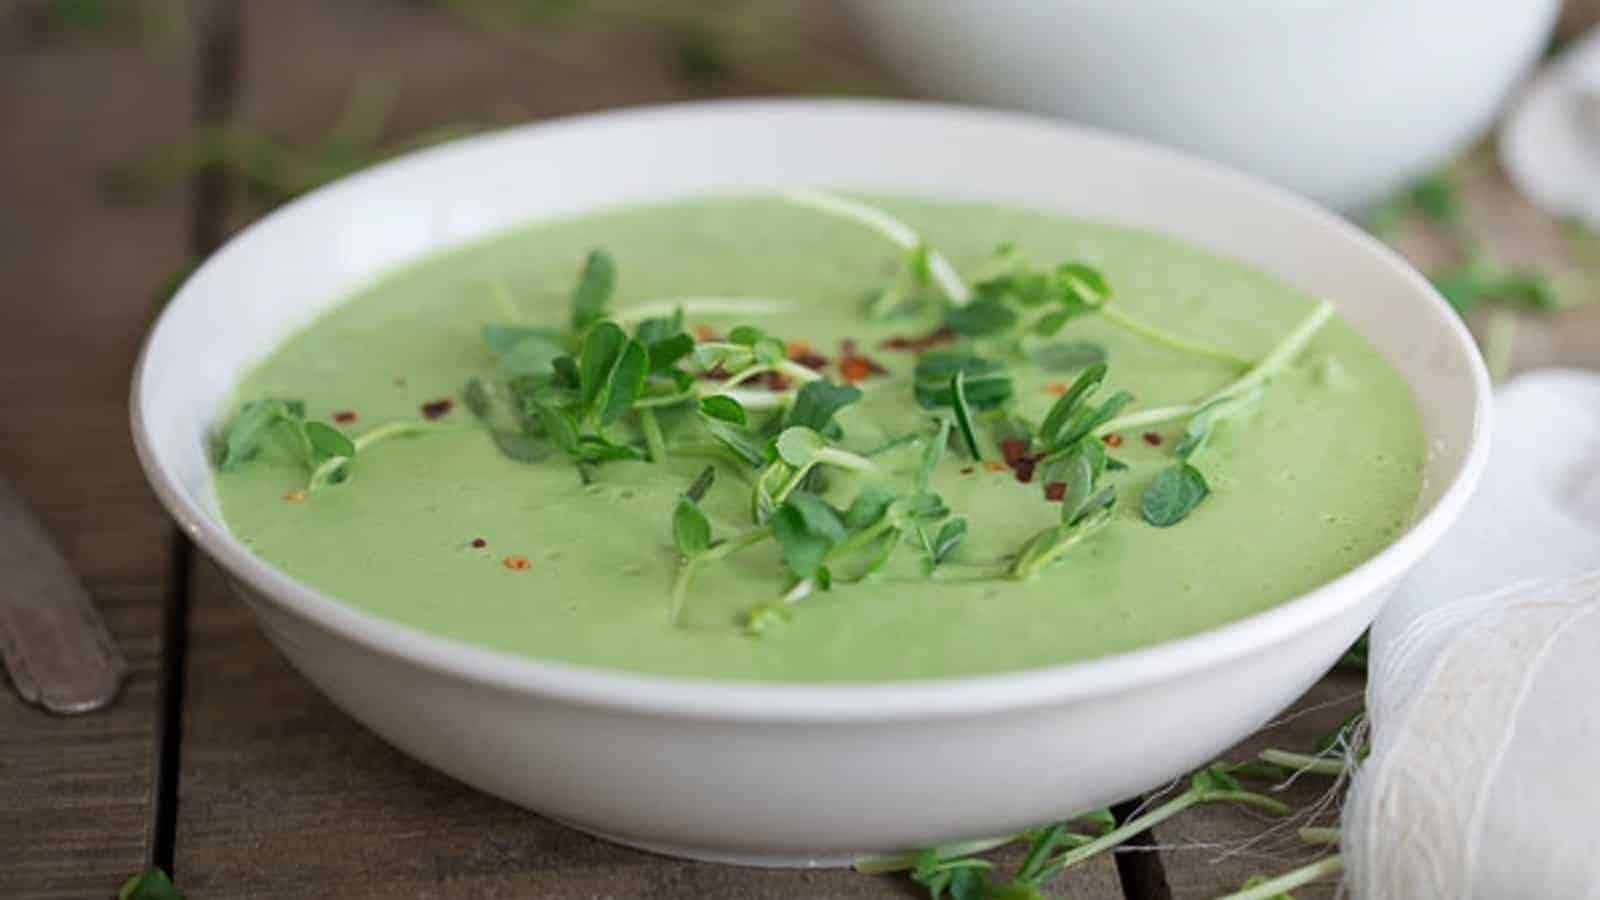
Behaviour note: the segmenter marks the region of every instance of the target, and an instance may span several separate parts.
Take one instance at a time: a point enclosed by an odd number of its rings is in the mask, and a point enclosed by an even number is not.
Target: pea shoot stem
[[[1219,790],[1191,787],[1171,800],[1068,852],[1061,857],[1059,869],[1067,868],[1082,862],[1106,850],[1116,847],[1137,834],[1151,828],[1193,806],[1208,802],[1237,802],[1259,807],[1280,815],[1288,814],[1291,810],[1279,801],[1251,792],[1239,790]]]
[[[809,189],[785,191],[781,196],[787,202],[855,222],[876,232],[906,251],[914,250],[923,240],[910,226],[882,211],[838,195]],[[971,301],[971,290],[945,256],[932,248],[927,248],[928,271],[952,305],[962,306]]]
[[[1265,749],[1258,754],[1259,760],[1303,772],[1332,776],[1339,776],[1346,773],[1347,767],[1343,759],[1302,754],[1274,749]]]
[[[1095,433],[1101,435],[1138,427],[1146,427],[1186,418],[1208,405],[1239,396],[1278,374],[1302,350],[1333,315],[1334,308],[1329,302],[1323,301],[1290,332],[1264,357],[1240,377],[1198,401],[1130,413],[1113,419],[1100,426]]]
[[[859,874],[880,874],[915,869],[921,852],[915,851],[906,853],[860,857],[854,861],[853,867]],[[1021,838],[1021,833],[999,837],[985,838],[934,847],[934,857],[941,861],[979,854],[1004,846]]]
[[[645,441],[651,463],[664,463],[668,457],[668,453],[664,438],[654,409],[649,407],[636,409],[640,429]]]
[[[681,613],[694,577],[703,564],[721,559],[770,537],[772,533],[770,526],[759,526],[745,531],[723,542],[713,545],[702,553],[683,559],[675,576],[669,613],[669,623],[675,627],[680,623]]]
[[[1252,366],[1255,361],[1226,350],[1178,337],[1128,315],[1111,305],[1100,307],[1099,313],[1107,323],[1137,336],[1149,342],[1178,352],[1222,362],[1242,369]]]
[[[351,440],[357,454],[377,443],[393,438],[431,432],[457,430],[458,426],[452,424],[410,420],[401,420],[380,425]],[[352,460],[353,456],[335,456],[324,461],[312,472],[308,480],[308,491],[325,485],[346,465]]]
[[[1227,895],[1218,900],[1267,900],[1319,880],[1340,873],[1343,868],[1342,855],[1337,854],[1297,869],[1273,879],[1262,882],[1250,888]]]

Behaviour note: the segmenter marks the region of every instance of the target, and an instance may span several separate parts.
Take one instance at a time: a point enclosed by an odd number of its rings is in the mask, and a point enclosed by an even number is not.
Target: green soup
[[[790,682],[863,681],[1000,672],[1098,657],[1192,634],[1270,608],[1347,571],[1391,542],[1409,522],[1419,488],[1423,444],[1409,389],[1373,348],[1341,320],[1329,321],[1247,410],[1218,426],[1195,463],[1211,493],[1175,526],[1153,527],[1140,512],[1140,497],[1172,458],[1186,424],[1180,419],[1107,437],[1110,455],[1128,467],[1104,474],[1119,496],[1110,521],[1029,581],[994,576],[1031,536],[1061,521],[1061,506],[1003,462],[991,417],[978,416],[979,461],[952,439],[927,485],[968,525],[967,537],[932,574],[921,542],[908,532],[869,579],[836,570],[832,590],[817,590],[788,607],[789,617],[754,636],[741,626],[753,605],[777,603],[794,582],[772,540],[700,568],[677,623],[668,614],[680,556],[674,545],[673,510],[707,459],[671,453],[661,462],[618,460],[580,469],[558,450],[533,463],[506,456],[461,402],[464,384],[497,372],[481,329],[514,314],[529,324],[566,328],[578,263],[591,248],[605,248],[619,267],[611,312],[659,298],[756,297],[788,301],[779,311],[687,316],[686,327],[722,333],[744,323],[810,347],[837,381],[843,341],[881,370],[858,382],[864,397],[837,414],[841,447],[861,454],[912,437],[878,456],[875,475],[830,471],[811,485],[841,509],[869,479],[905,484],[920,464],[936,414],[913,401],[914,351],[885,345],[929,332],[926,319],[868,319],[862,301],[894,281],[903,256],[896,246],[857,224],[768,197],[717,197],[619,209],[528,226],[394,271],[284,342],[238,385],[237,398],[303,398],[307,414],[356,435],[387,422],[418,419],[422,404],[451,397],[455,406],[437,421],[460,427],[372,445],[348,463],[345,480],[300,495],[308,473],[282,439],[216,476],[216,489],[230,530],[265,560],[348,604],[425,631],[535,658],[677,676]],[[1159,234],[1006,207],[899,199],[874,202],[918,231],[963,273],[978,274],[1005,241],[1042,264],[1077,259],[1105,273],[1115,308],[1178,335],[1256,359],[1305,318],[1316,300],[1263,271]],[[1027,337],[1027,353],[1066,341],[1093,343],[1107,354],[1107,390],[1131,391],[1130,412],[1190,402],[1239,377],[1240,367],[1154,344],[1093,314],[1072,319],[1054,339]],[[1005,344],[955,344],[1006,362],[1015,384],[1010,413],[1037,424],[1077,372],[1033,365]],[[750,468],[718,460],[716,480],[700,504],[719,540],[752,528]],[[613,440],[643,444],[626,419],[610,427]],[[660,420],[670,436],[685,413],[663,410]]]

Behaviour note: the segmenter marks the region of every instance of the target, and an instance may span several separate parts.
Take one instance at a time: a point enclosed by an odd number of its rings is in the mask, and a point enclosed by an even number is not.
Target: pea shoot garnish
[[[863,224],[886,237],[902,251],[898,278],[870,302],[869,314],[920,316],[925,337],[888,339],[882,346],[916,354],[908,372],[880,366],[843,339],[835,382],[803,334],[790,341],[745,321],[722,328],[686,323],[687,315],[760,316],[792,310],[794,302],[759,296],[660,298],[613,310],[621,270],[612,255],[598,248],[583,257],[562,327],[533,324],[498,282],[490,284],[504,320],[481,326],[485,366],[459,392],[478,429],[503,456],[520,464],[545,465],[565,458],[586,484],[614,465],[651,464],[678,478],[690,458],[703,466],[672,507],[671,538],[679,561],[667,606],[668,621],[681,625],[697,579],[708,567],[748,549],[766,545],[778,561],[770,594],[752,599],[741,625],[750,634],[766,634],[790,619],[810,594],[870,579],[1034,579],[1117,521],[1118,484],[1130,467],[1106,451],[1142,428],[1183,421],[1169,464],[1144,485],[1137,506],[1145,524],[1165,528],[1179,524],[1212,493],[1197,463],[1220,424],[1252,406],[1333,315],[1322,303],[1257,363],[1168,334],[1118,311],[1105,274],[1078,260],[1039,270],[1012,245],[1003,246],[970,288],[952,264],[904,223],[863,203],[805,190],[784,195],[787,202]],[[356,436],[306,416],[304,404],[271,398],[246,403],[219,443],[219,469],[237,469],[272,442],[305,467],[307,493],[347,479],[354,460],[387,439],[446,428],[454,397],[423,403],[423,419],[382,423]],[[1061,334],[1077,319],[1091,316],[1175,352],[1246,367],[1242,374],[1197,401],[1130,411],[1131,394],[1106,387],[1110,374],[1103,346]],[[1038,489],[1052,520],[1011,552],[982,562],[959,558],[986,523],[954,512],[937,488],[948,469],[966,475],[1003,471]],[[929,412],[929,427],[865,442],[856,433],[864,411],[894,396]],[[1037,422],[1020,409],[1018,384],[1033,374],[1076,371],[1071,383],[1046,383],[1057,399]],[[749,511],[743,529],[716,522],[703,503],[715,492],[724,511],[736,497]],[[970,879],[981,867],[940,860],[924,872],[927,881]],[[1145,445],[1161,446],[1161,434],[1145,431]]]
[[[332,425],[307,418],[303,401],[269,398],[244,403],[218,441],[218,468],[224,471],[234,470],[257,457],[269,443],[273,443],[304,467],[307,474],[306,493],[346,479],[351,461],[358,453],[384,440],[454,427],[443,423],[401,420],[374,427],[353,439]]]
[[[862,873],[908,872],[912,881],[926,889],[931,900],[1043,900],[1045,885],[1065,871],[1115,847],[1194,806],[1209,803],[1235,803],[1254,807],[1275,815],[1288,815],[1290,808],[1278,800],[1246,789],[1234,774],[1243,768],[1235,764],[1215,763],[1193,774],[1186,790],[1143,813],[1120,823],[1106,810],[1099,810],[1065,821],[1011,835],[921,850],[913,853],[861,858],[854,865]],[[994,864],[977,855],[1020,840],[1027,842],[1027,851],[1014,874],[1003,880],[993,878]]]

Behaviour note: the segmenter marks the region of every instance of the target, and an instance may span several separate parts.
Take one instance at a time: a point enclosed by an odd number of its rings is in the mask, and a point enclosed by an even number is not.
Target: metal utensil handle
[[[126,676],[127,665],[85,588],[41,523],[5,478],[0,476],[0,655],[22,700],[58,714],[85,713],[105,706],[115,699]]]

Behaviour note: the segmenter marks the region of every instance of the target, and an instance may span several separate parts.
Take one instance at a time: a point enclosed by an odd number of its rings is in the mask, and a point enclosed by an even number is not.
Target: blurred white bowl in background
[[[1488,128],[1509,91],[1537,58],[1553,29],[1561,0],[927,0],[843,0],[865,37],[905,86],[930,96],[1024,109],[1137,135],[1243,168],[1344,212],[1358,212],[1457,152]]]

